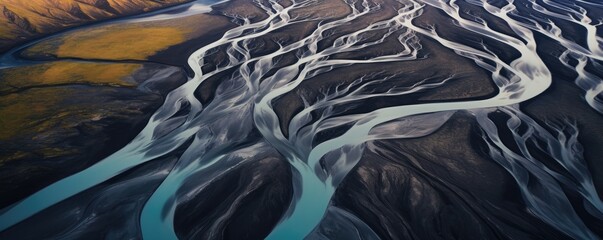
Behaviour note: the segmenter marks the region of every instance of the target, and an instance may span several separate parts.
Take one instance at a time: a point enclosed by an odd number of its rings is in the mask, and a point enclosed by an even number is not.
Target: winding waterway
[[[493,160],[507,170],[519,186],[527,209],[544,222],[575,239],[598,239],[577,215],[562,188],[574,188],[584,200],[585,207],[594,218],[602,219],[603,205],[595,188],[577,139],[578,129],[571,121],[556,125],[543,126],[521,111],[518,104],[538,96],[548,89],[553,79],[551,71],[542,59],[538,44],[540,37],[548,38],[565,48],[558,61],[577,73],[575,84],[583,90],[585,101],[595,110],[603,114],[603,81],[599,76],[603,59],[603,39],[597,34],[598,24],[588,9],[602,9],[600,4],[586,0],[569,3],[559,0],[506,0],[493,3],[484,0],[450,1],[424,0],[399,0],[394,16],[342,34],[326,46],[320,45],[335,30],[387,6],[368,1],[344,0],[351,11],[343,18],[322,22],[308,34],[296,40],[281,45],[274,51],[253,54],[255,39],[312,19],[291,13],[321,2],[299,0],[286,5],[278,1],[261,1],[255,2],[268,16],[258,21],[239,16],[240,25],[224,33],[221,38],[200,48],[188,57],[188,64],[194,74],[186,83],[168,94],[164,103],[153,115],[143,130],[126,146],[91,167],[54,183],[0,212],[0,232],[54,205],[137,166],[184,148],[185,150],[167,176],[144,205],[139,224],[144,239],[178,239],[173,224],[178,204],[193,198],[191,192],[199,192],[215,179],[270,149],[276,149],[291,166],[293,198],[281,220],[266,238],[271,239],[301,239],[319,234],[314,230],[326,216],[349,219],[348,227],[364,232],[358,236],[378,237],[352,213],[330,206],[330,200],[341,182],[360,160],[367,141],[426,136],[440,128],[455,111],[467,111],[473,115],[483,131],[483,139]],[[381,91],[374,91],[373,86],[391,81],[390,77],[364,77],[325,92],[320,99],[305,102],[303,109],[295,113],[287,125],[287,135],[282,129],[274,104],[277,99],[295,91],[305,81],[343,66],[424,60],[431,56],[424,54],[419,36],[428,38],[470,60],[489,73],[498,92],[484,99],[457,100],[390,106],[363,113],[347,114],[345,108],[349,104],[381,97],[405,96],[432,89],[445,88],[454,75],[441,79],[424,79],[412,84]],[[506,49],[512,49],[518,53],[510,61],[498,55],[485,44],[466,44],[439,34],[437,27],[420,25],[415,21],[427,8],[436,9],[456,26]],[[341,54],[362,51],[381,44],[389,38],[396,39],[401,51],[367,58],[345,58]],[[201,84],[212,78],[231,71],[220,83],[211,102],[203,104],[195,93]],[[539,149],[570,173],[571,178],[542,163],[528,151],[528,142],[536,143]],[[487,17],[505,22],[509,30],[492,27],[483,17],[469,15],[459,6],[460,2],[480,8]],[[494,111],[508,116],[507,127],[513,134],[512,142],[499,136],[499,128],[490,117]],[[583,28],[586,45],[566,36],[557,22]],[[203,70],[208,60],[216,51],[224,51],[227,60],[212,70]],[[346,126],[344,133],[316,143],[318,133]],[[128,21],[148,21],[173,17],[159,13]],[[295,61],[285,66],[278,65],[278,58],[295,53]],[[115,185],[125,189],[135,182],[122,182]],[[365,36],[374,32],[383,33],[382,37],[370,38]],[[186,11],[206,11],[203,6]],[[515,151],[510,145],[519,146],[520,151]],[[151,174],[136,181],[155,177]],[[186,183],[195,178],[195,186]],[[531,15],[529,11],[538,11],[539,15]],[[185,11],[178,14],[195,14]]]

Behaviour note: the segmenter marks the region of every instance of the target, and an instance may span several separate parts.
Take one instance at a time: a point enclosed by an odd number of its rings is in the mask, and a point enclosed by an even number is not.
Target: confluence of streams
[[[577,4],[600,7],[598,3],[581,0],[571,5],[548,0],[527,0],[531,8],[543,16],[531,16],[513,0],[505,0],[501,6],[491,4],[484,0],[466,0],[470,4],[483,8],[484,12],[507,23],[514,34],[506,33],[490,27],[484,20],[476,16],[468,18],[454,0],[401,0],[397,15],[339,37],[329,46],[319,48],[319,42],[339,27],[374,12],[382,6],[366,1],[345,0],[352,12],[341,19],[321,22],[316,29],[299,40],[281,45],[276,51],[252,57],[253,40],[266,34],[298,23],[318,19],[293,18],[289,13],[317,2],[301,0],[284,7],[278,1],[256,2],[269,17],[257,22],[239,16],[241,24],[225,33],[220,39],[197,50],[187,60],[195,76],[168,95],[165,102],[152,117],[142,132],[128,145],[91,167],[54,183],[12,206],[2,210],[0,217],[0,232],[51,206],[139,165],[170,153],[179,148],[186,148],[174,167],[146,204],[139,219],[144,239],[177,239],[173,224],[175,211],[178,204],[189,199],[215,179],[260,153],[274,148],[289,161],[293,174],[292,184],[294,196],[285,215],[269,235],[267,239],[302,239],[312,233],[328,211],[330,200],[340,182],[359,161],[367,141],[425,136],[437,130],[454,111],[467,110],[473,114],[481,127],[492,158],[509,172],[516,180],[528,209],[541,219],[569,236],[579,239],[597,239],[578,217],[562,190],[562,185],[574,189],[584,198],[584,203],[591,215],[602,219],[603,207],[584,162],[577,138],[578,131],[573,123],[545,128],[519,110],[518,104],[539,95],[551,85],[552,74],[538,54],[535,33],[548,37],[567,49],[558,59],[578,74],[575,84],[585,91],[585,99],[593,109],[603,113],[603,105],[597,97],[603,90],[603,80],[587,70],[588,63],[600,68],[598,61],[603,60],[602,39],[596,35],[597,25],[588,16],[587,10]],[[336,87],[314,102],[306,101],[303,110],[293,116],[288,126],[288,137],[283,134],[273,104],[276,99],[295,90],[302,82],[339,67],[383,62],[412,61],[419,58],[421,47],[417,34],[431,38],[490,72],[499,92],[491,98],[479,100],[415,104],[382,108],[363,114],[345,115],[338,106],[383,96],[400,96],[440,87],[455,76],[437,81],[425,79],[409,86],[396,87],[383,92],[376,92],[371,89],[374,85],[388,81],[389,77],[375,79],[368,76],[357,79],[347,86]],[[437,8],[454,21],[456,25],[481,37],[516,50],[520,54],[512,62],[504,61],[485,45],[479,48],[441,37],[433,26],[427,28],[416,25],[413,20],[421,15],[425,7]],[[363,59],[334,58],[335,54],[359,51],[382,43],[389,37],[396,37],[403,50],[399,53]],[[214,100],[204,105],[195,97],[195,91],[205,80],[227,71],[234,71],[218,85]],[[487,115],[495,110],[510,116],[507,125],[520,152],[513,152],[498,135],[498,128]],[[539,162],[527,149],[527,142],[533,142],[572,175],[572,179],[558,173]],[[553,20],[570,22],[586,29],[587,46],[582,46],[563,36],[560,29]],[[202,71],[206,59],[221,48],[228,56],[226,62],[207,72]],[[318,133],[343,126],[352,126],[343,134],[313,146]],[[278,58],[288,54],[296,54],[296,62],[277,68]],[[185,183],[193,177],[201,184],[190,190]],[[376,32],[385,32],[382,38],[372,39],[364,36]],[[539,186],[528,188],[528,176],[533,176],[530,183]],[[527,127],[528,131],[520,131],[520,126]]]

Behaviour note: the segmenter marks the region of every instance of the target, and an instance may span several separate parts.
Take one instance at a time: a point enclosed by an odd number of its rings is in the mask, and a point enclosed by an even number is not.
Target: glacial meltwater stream
[[[351,10],[347,16],[335,20],[323,21],[309,34],[289,43],[280,45],[275,51],[252,54],[254,39],[311,19],[290,13],[321,2],[309,0],[295,0],[290,5],[271,0],[255,2],[267,14],[266,18],[257,21],[239,16],[240,25],[225,32],[221,38],[197,50],[188,57],[188,64],[195,74],[188,82],[169,93],[163,105],[154,114],[144,129],[129,144],[93,166],[50,185],[25,199],[0,211],[0,232],[52,206],[134,167],[181,149],[186,149],[160,186],[146,203],[139,219],[143,239],[177,239],[174,227],[174,217],[177,205],[191,198],[189,192],[198,192],[218,177],[271,148],[275,149],[291,164],[293,198],[285,214],[269,235],[267,239],[299,239],[317,237],[316,227],[327,214],[339,214],[353,219],[353,214],[334,208],[329,203],[338,186],[359,161],[367,141],[425,136],[435,131],[456,111],[465,110],[473,114],[482,129],[491,157],[511,174],[519,186],[527,208],[537,217],[574,239],[597,239],[576,214],[561,187],[577,189],[591,215],[600,219],[603,215],[603,204],[599,198],[577,142],[577,128],[570,122],[563,126],[544,127],[519,110],[518,104],[535,97],[547,90],[553,80],[551,72],[539,55],[537,37],[545,37],[563,46],[566,51],[558,58],[564,65],[575,70],[578,76],[575,82],[584,92],[586,101],[595,111],[603,112],[601,97],[603,82],[587,65],[600,69],[603,58],[603,40],[597,33],[598,23],[589,16],[588,8],[602,8],[599,3],[582,0],[570,4],[560,0],[502,0],[495,4],[485,0],[467,0],[462,3],[482,9],[484,14],[507,23],[510,31],[504,31],[491,25],[481,17],[467,14],[456,0],[398,0],[397,14],[390,18],[370,23],[365,27],[344,33],[327,46],[318,45],[335,30],[387,6],[364,0],[344,0]],[[378,91],[372,89],[375,85],[389,81],[389,77],[363,77],[327,92],[318,100],[305,102],[304,108],[292,116],[285,135],[273,104],[280,97],[292,92],[306,80],[344,66],[429,59],[429,54],[421,54],[422,47],[419,36],[431,39],[473,62],[489,73],[499,92],[487,99],[422,103],[381,108],[367,113],[346,114],[343,105],[380,97],[402,96],[437,88],[444,88],[453,75],[443,79],[419,79],[415,84]],[[500,57],[485,44],[466,44],[440,35],[436,27],[423,26],[414,22],[427,8],[437,9],[458,27],[518,53],[512,61]],[[387,38],[396,38],[402,51],[363,59],[347,59],[341,54],[361,51],[383,43]],[[509,116],[507,124],[521,152],[512,151],[498,135],[498,127],[487,115],[495,110]],[[569,178],[542,164],[524,148],[529,141],[539,142],[540,149],[572,174]],[[229,71],[223,78],[211,102],[203,104],[194,93],[204,81]],[[566,37],[557,25],[559,21],[584,29],[586,46]],[[224,51],[228,61],[207,72],[203,70],[207,60],[215,51]],[[349,125],[341,135],[316,143],[317,133]],[[357,235],[377,237],[367,226],[359,228],[360,220],[355,219],[357,225],[348,227],[365,233]],[[279,57],[295,53],[295,61],[285,66],[277,64]],[[169,16],[151,15],[134,21],[145,21]],[[365,34],[384,32],[382,37],[370,38]],[[197,185],[193,188],[185,183],[193,177]],[[538,187],[528,187],[528,176],[532,184]],[[122,181],[121,188],[131,183]],[[530,9],[540,13],[532,16]]]

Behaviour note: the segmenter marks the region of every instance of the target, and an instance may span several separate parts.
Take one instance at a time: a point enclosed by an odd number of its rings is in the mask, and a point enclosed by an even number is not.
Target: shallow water
[[[540,95],[552,84],[553,75],[539,52],[537,36],[543,35],[563,47],[560,62],[577,72],[576,85],[584,90],[586,102],[596,111],[602,112],[600,97],[603,83],[598,72],[589,72],[588,65],[600,66],[603,42],[588,10],[601,8],[597,3],[584,1],[569,5],[563,1],[503,1],[495,5],[485,1],[400,1],[393,16],[339,36],[330,45],[319,47],[331,32],[388,6],[365,1],[346,1],[352,11],[344,18],[326,21],[298,40],[282,44],[278,49],[258,55],[252,54],[255,39],[309,20],[307,16],[294,14],[297,10],[312,7],[313,1],[294,1],[290,6],[273,1],[256,3],[266,12],[267,18],[261,20],[239,17],[240,25],[225,32],[221,38],[200,48],[188,57],[188,64],[195,74],[188,82],[169,93],[164,103],[134,140],[118,151],[87,169],[54,183],[21,201],[1,211],[0,230],[4,230],[82,192],[131,169],[172,153],[179,148],[185,149],[172,169],[166,170],[166,177],[143,205],[138,223],[144,239],[177,239],[174,224],[176,207],[217,179],[270,149],[276,149],[291,166],[293,198],[285,214],[269,235],[267,239],[288,239],[319,238],[324,235],[317,226],[323,221],[344,218],[341,228],[359,231],[358,238],[379,238],[370,228],[354,215],[330,205],[330,200],[342,181],[361,159],[366,141],[403,138],[417,138],[434,133],[456,111],[467,111],[473,114],[482,129],[492,159],[511,174],[520,188],[527,209],[544,222],[570,237],[578,239],[594,239],[598,237],[581,221],[561,186],[577,189],[592,217],[600,219],[603,214],[603,206],[581,152],[576,129],[565,132],[572,124],[544,127],[520,111],[518,105]],[[498,92],[487,99],[432,102],[386,107],[359,114],[346,114],[345,105],[375,98],[395,96],[400,97],[445,87],[454,76],[433,81],[420,81],[408,86],[376,91],[373,86],[392,80],[387,77],[373,79],[360,77],[347,86],[333,87],[317,99],[307,99],[302,110],[294,114],[288,125],[288,135],[283,134],[274,104],[280,97],[295,91],[304,81],[338,68],[351,65],[358,66],[429,59],[429,55],[423,55],[420,37],[431,39],[489,72]],[[441,35],[437,27],[419,25],[415,21],[427,8],[437,9],[456,26],[474,35],[518,52],[519,56],[511,61],[502,60],[484,43],[481,48]],[[141,22],[176,18],[209,11],[208,2],[198,2],[116,21]],[[339,57],[335,54],[358,52],[381,44],[388,38],[397,39],[401,51],[362,59]],[[567,178],[544,165],[526,149],[527,141],[545,142],[541,150],[558,162],[573,178]],[[203,104],[194,93],[200,85],[212,77],[232,69],[234,73],[223,78],[212,101]],[[488,117],[488,113],[500,111],[509,116],[507,127],[515,134],[514,143],[502,141],[497,128]],[[554,21],[564,21],[586,30],[586,46],[565,37]],[[225,61],[214,70],[206,71],[202,68],[217,49],[227,56]],[[343,134],[315,143],[317,134],[343,126],[350,126]],[[456,2],[463,2],[479,8],[484,17],[469,17]],[[16,49],[2,56],[3,66],[28,63],[13,57]],[[289,53],[296,53],[295,62],[276,69],[277,59]],[[511,31],[503,31],[488,25],[488,18],[503,20]],[[155,175],[142,175],[137,182],[118,182],[113,186],[125,189]],[[529,15],[531,10],[539,10],[546,18]],[[514,152],[508,144],[518,145],[522,151]],[[110,191],[98,193],[97,199],[107,197]],[[366,37],[372,33],[384,33],[382,37]],[[519,125],[526,126],[528,131],[519,130]],[[196,185],[186,184],[194,180]]]

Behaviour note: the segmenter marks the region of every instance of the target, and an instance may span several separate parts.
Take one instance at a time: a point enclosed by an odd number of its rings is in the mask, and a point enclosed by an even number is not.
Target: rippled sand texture
[[[603,157],[603,137],[602,80],[603,41],[599,23],[603,10],[602,4],[585,0],[571,2],[551,0],[492,1],[389,0],[259,1],[227,1],[206,12],[194,4],[176,11],[125,20],[123,25],[104,25],[48,38],[16,54],[14,67],[23,70],[32,58],[48,61],[108,61],[132,64],[152,61],[186,69],[189,80],[162,95],[163,102],[131,141],[95,162],[39,189],[0,211],[0,236],[10,238],[84,238],[101,235],[111,238],[179,239],[478,239],[506,238],[515,239],[597,239],[603,236],[603,204],[600,194],[603,183],[603,165],[597,160]],[[152,36],[149,44],[140,43],[135,34]],[[98,73],[97,84],[123,84],[107,81]],[[129,27],[142,28],[137,34],[125,30]],[[124,44],[103,44],[126,38]],[[44,231],[27,231],[33,226]],[[76,80],[62,80],[65,85]],[[207,19],[196,23],[191,19]],[[11,76],[24,73],[7,72]]]

